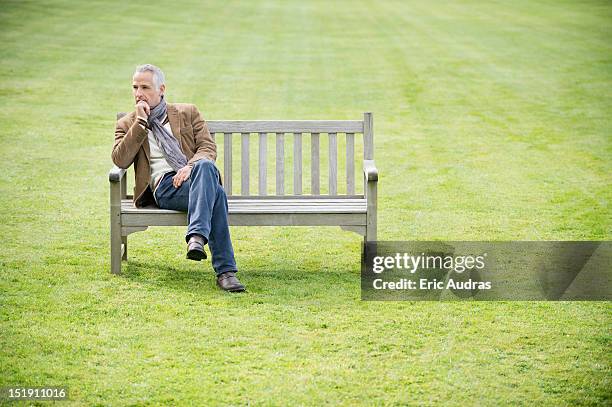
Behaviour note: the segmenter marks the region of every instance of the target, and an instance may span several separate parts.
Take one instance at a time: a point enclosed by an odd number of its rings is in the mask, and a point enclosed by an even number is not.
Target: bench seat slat
[[[335,207],[348,208],[355,208],[360,210],[366,207],[366,201],[359,199],[354,200],[344,199],[334,199],[318,201],[314,200],[301,200],[297,202],[286,200],[282,200],[270,202],[265,201],[265,203],[258,199],[250,200],[243,199],[239,200],[228,200],[228,207],[230,212],[235,209],[246,208],[296,208],[300,207],[307,208]],[[132,201],[126,201],[121,206],[121,213],[152,213],[163,214],[177,212],[170,210],[157,208],[152,206],[144,208],[136,208],[132,205]]]
[[[267,213],[256,212],[258,213],[230,213],[228,217],[230,226],[366,226],[366,214],[358,213]],[[122,216],[122,221],[127,229],[144,223],[148,226],[187,226],[187,218],[186,213],[176,212],[175,213],[162,216],[158,214],[135,214]]]
[[[243,199],[239,200],[228,200],[229,213],[276,213],[280,214],[301,213],[357,213],[366,214],[367,204],[366,199],[332,199],[310,200],[298,199],[268,200],[250,200]],[[143,208],[134,208],[131,201],[125,199],[122,203],[121,213],[123,217],[129,218],[130,215],[152,215],[161,216],[165,215],[186,214],[182,212],[151,207]]]
[[[351,204],[356,203],[361,204],[367,201],[362,197],[351,198],[337,197],[327,198],[324,196],[313,197],[312,199],[306,199],[302,196],[296,198],[289,196],[275,197],[269,196],[265,199],[259,199],[255,198],[249,199],[246,197],[241,197],[241,199],[237,199],[233,195],[230,199],[228,196],[228,206],[253,205],[261,204],[264,205],[297,205],[302,204],[306,205],[326,203]],[[122,210],[126,209],[145,210],[162,210],[158,208],[151,206],[143,208],[134,208],[132,199],[122,199]]]
[[[328,206],[335,205],[346,207],[355,206],[360,207],[365,203],[362,201],[351,201],[347,200],[341,201],[306,201],[302,200],[298,202],[292,201],[285,201],[269,202],[258,200],[253,201],[232,201],[229,205],[234,208],[247,207],[260,207],[264,208],[269,207],[285,207],[289,206],[294,207],[302,206],[305,207]]]
[[[258,200],[281,199],[301,199],[305,200],[328,199],[364,199],[364,195],[360,194],[352,195],[302,195],[298,196],[292,195],[270,195],[266,196],[248,195],[233,195],[227,199],[238,200],[246,199],[249,200]]]
[[[254,212],[277,213],[294,213],[298,212],[305,213],[315,212],[330,213],[366,213],[363,205],[346,206],[334,205],[330,205],[326,206],[322,205],[316,206],[268,206],[264,207],[252,206],[235,207],[231,208],[230,213],[239,212]]]

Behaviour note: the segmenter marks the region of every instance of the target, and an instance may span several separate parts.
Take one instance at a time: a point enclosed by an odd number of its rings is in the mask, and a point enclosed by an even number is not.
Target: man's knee
[[[215,165],[213,161],[208,159],[202,159],[195,162],[192,172],[200,174],[206,174],[206,177],[210,176],[216,178],[217,178],[219,184],[221,183],[220,174]]]
[[[194,169],[203,170],[214,170],[214,162],[208,159],[203,159],[196,161],[194,165]]]

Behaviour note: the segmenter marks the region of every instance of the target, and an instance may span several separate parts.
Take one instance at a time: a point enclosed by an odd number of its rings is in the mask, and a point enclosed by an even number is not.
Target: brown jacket
[[[150,152],[148,138],[148,132],[136,122],[136,112],[132,112],[119,120],[116,125],[115,138],[112,154],[112,160],[118,167],[127,169],[133,162],[135,173],[134,204],[137,208],[155,204],[150,185]],[[204,158],[216,161],[216,146],[209,132],[207,125],[195,105],[191,104],[167,103],[167,113],[172,133],[178,140],[182,151],[190,164]]]

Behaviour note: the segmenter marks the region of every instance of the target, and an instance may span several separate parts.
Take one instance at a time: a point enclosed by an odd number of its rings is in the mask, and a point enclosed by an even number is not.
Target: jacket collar
[[[173,136],[178,140],[180,146],[181,146],[180,123],[179,117],[179,113],[177,109],[174,104],[167,103],[167,113],[169,122]]]

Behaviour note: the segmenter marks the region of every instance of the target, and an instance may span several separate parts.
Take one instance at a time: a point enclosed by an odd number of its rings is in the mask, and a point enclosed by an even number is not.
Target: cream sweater
[[[165,158],[162,151],[156,141],[152,131],[148,130],[148,138],[150,150],[150,161],[151,179],[150,183],[151,189],[154,191],[158,180],[166,173],[169,172],[174,171],[172,167],[168,163]],[[172,134],[169,122],[165,121],[164,127]]]

